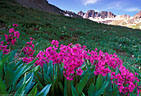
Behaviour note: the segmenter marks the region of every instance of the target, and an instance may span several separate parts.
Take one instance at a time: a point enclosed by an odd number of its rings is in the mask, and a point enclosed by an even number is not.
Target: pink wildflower
[[[9,49],[3,49],[3,54],[7,54],[11,51]]]
[[[15,32],[14,28],[10,28],[9,31],[9,33]]]
[[[51,44],[57,47],[59,47],[59,42],[56,40],[52,40]]]
[[[83,71],[80,67],[79,69],[76,69],[77,75],[82,75]]]
[[[28,59],[28,57],[24,57],[23,60],[23,62],[28,63],[32,61],[33,59],[33,57],[29,57]]]
[[[15,31],[14,33],[14,37],[15,37],[19,38],[20,34],[19,31]]]
[[[13,27],[18,27],[18,24],[13,24]]]

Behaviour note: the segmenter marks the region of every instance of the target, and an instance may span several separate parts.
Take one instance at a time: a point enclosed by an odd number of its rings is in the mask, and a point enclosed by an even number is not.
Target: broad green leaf
[[[62,92],[63,92],[63,88],[64,90],[62,83],[60,82],[58,82],[58,85]]]
[[[5,82],[8,87],[10,87],[13,83],[14,79],[16,75],[16,72],[15,74],[14,69],[13,71],[11,67],[11,69],[7,67],[9,66],[8,64],[6,69],[5,67]]]
[[[23,90],[26,86],[26,75],[25,73],[24,78],[22,84],[19,88],[14,95],[14,96],[18,96],[20,94],[24,94],[25,92],[25,90]]]
[[[0,94],[7,94],[6,87],[5,83],[0,79]]]
[[[9,53],[8,55],[4,55],[4,57],[2,53],[0,53],[0,76],[1,80],[4,74],[3,72],[4,70],[4,64],[8,61]]]
[[[1,60],[0,61],[0,76],[1,80],[3,76],[3,70],[4,66]]]
[[[72,93],[73,96],[78,96],[77,90],[76,89],[73,84],[73,81],[71,81],[71,85]]]
[[[89,79],[89,76],[87,72],[84,76],[76,86],[77,91],[79,95],[81,94]]]
[[[96,90],[98,90],[102,87],[103,83],[103,79],[102,75],[98,75],[96,82]]]
[[[112,96],[113,94],[113,90],[111,81],[110,77],[110,73],[108,73],[107,78],[107,82],[109,82],[109,83],[106,89],[105,88],[104,96]]]
[[[36,96],[37,94],[37,90],[38,82],[32,89],[29,93],[28,96]]]
[[[92,83],[88,89],[88,96],[94,96],[95,91],[95,87],[93,83]]]
[[[6,63],[8,61],[9,57],[11,54],[6,54],[8,55],[4,55],[2,58],[2,63]]]
[[[82,91],[82,95],[80,96],[85,96],[85,95]]]
[[[38,94],[37,96],[46,96],[50,90],[51,84],[47,84]]]
[[[118,94],[119,94],[118,86],[114,84],[113,85],[113,92],[112,92],[114,96]]]
[[[64,96],[67,96],[67,79],[65,79],[64,86]]]
[[[105,88],[108,86],[109,82],[105,81],[102,87],[98,90],[96,90],[96,92],[94,96],[101,96],[104,92]]]
[[[34,74],[35,73],[31,73],[29,74],[30,78],[29,76],[30,80],[29,78],[30,81],[26,84],[25,90],[24,88],[26,95],[28,93],[30,89],[34,86],[35,82],[33,82]]]
[[[30,87],[32,83],[33,77],[33,75],[34,73],[29,74],[31,73],[28,74],[26,75],[25,73],[24,79],[22,85],[18,88],[20,89],[16,90],[15,96],[19,96],[17,95],[22,94],[22,96],[23,96],[29,91],[31,87]],[[30,76],[28,77],[27,75],[28,75]]]
[[[14,79],[13,81],[14,85],[20,77],[24,75],[27,71],[31,70],[33,70],[31,69],[33,65],[36,60],[33,61],[28,64],[21,66],[17,68],[16,73],[17,74]],[[34,70],[34,67],[33,69]],[[36,69],[36,71],[37,71],[37,70]]]

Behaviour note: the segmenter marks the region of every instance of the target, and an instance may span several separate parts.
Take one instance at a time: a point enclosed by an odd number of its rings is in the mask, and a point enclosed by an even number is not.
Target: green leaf
[[[104,92],[105,88],[108,86],[109,82],[107,81],[105,81],[102,87],[98,90],[96,92],[94,96],[101,96]]]
[[[16,69],[15,74],[16,74],[14,80],[13,79],[13,84],[17,84],[16,83],[21,76],[23,76],[28,70],[30,73],[34,70],[34,71],[38,71],[35,69],[38,69],[38,67],[33,67],[35,68],[31,69],[34,63],[36,60],[33,61],[28,64],[22,66],[18,66],[17,71]],[[33,70],[31,71],[29,70]],[[22,64],[21,63],[21,65],[22,65]]]
[[[42,92],[39,92],[37,96],[46,96],[50,90],[51,84],[47,84],[41,91]]]
[[[36,96],[37,92],[37,90],[38,82],[32,89],[29,93],[28,96]]]
[[[65,77],[64,88],[64,96],[67,96],[67,79]]]
[[[9,57],[11,54],[6,54],[8,55],[4,55],[2,58],[2,63],[6,63],[8,61]]]
[[[98,75],[98,77],[96,81],[96,90],[98,90],[102,87],[103,83],[103,79],[102,75]]]
[[[29,74],[31,73],[26,74],[28,75],[25,74],[22,85],[20,86],[18,90],[16,90],[16,92],[14,96],[19,96],[17,95],[21,94],[21,96],[25,96],[23,95],[26,94],[31,88],[33,77],[34,73]]]
[[[28,72],[38,72],[39,71],[41,67],[40,66],[36,66],[34,67],[33,67],[31,71]]]
[[[31,73],[27,75],[31,76],[30,77],[29,76],[30,80],[26,85],[25,89],[23,90],[25,90],[25,94],[27,94],[32,87],[34,86],[35,82],[33,82],[34,74],[35,73]]]
[[[85,95],[82,91],[82,95],[80,96],[85,96]]]
[[[63,66],[62,68],[61,64],[57,64],[58,69],[57,76],[59,80],[62,79],[63,79]]]
[[[73,81],[71,81],[71,85],[72,93],[73,96],[78,96],[77,90],[76,89],[73,85]]]
[[[48,82],[52,82],[51,78],[49,78],[54,75],[50,73],[54,70],[53,69],[52,64],[50,67],[50,63],[49,61],[49,66],[47,66],[47,64],[44,64],[43,67],[42,71],[43,69],[42,76],[43,76],[42,79]],[[51,75],[52,76],[50,76],[50,75]]]
[[[14,96],[18,96],[20,94],[23,96],[22,94],[26,93],[25,92],[25,90],[23,90],[26,86],[26,75],[25,73],[24,79],[22,84],[16,92]]]
[[[112,91],[113,95],[114,96],[116,95],[119,94],[118,86],[115,84],[113,84],[113,93]]]
[[[4,74],[3,72],[4,68],[4,64],[8,61],[9,54],[7,55],[5,55],[3,56],[1,52],[0,54],[0,76],[1,80]]]
[[[16,75],[16,72],[15,74],[14,69],[13,71],[11,67],[10,69],[9,63],[5,69],[5,77],[4,77],[6,85],[9,87],[13,84],[13,81]]]
[[[81,94],[89,79],[89,76],[87,72],[84,76],[76,86],[77,91],[79,95]]]
[[[92,83],[88,89],[88,96],[94,96],[95,90],[94,84]]]
[[[6,87],[5,83],[0,79],[0,94],[2,95],[3,94],[7,94]]]
[[[3,70],[4,66],[1,60],[0,61],[0,76],[1,80],[3,76]]]
[[[58,85],[62,92],[63,92],[63,86],[61,82],[58,82]]]
[[[9,57],[8,55],[9,59],[8,57],[9,61],[13,61],[14,59],[14,57],[16,53],[16,51],[11,51],[9,55],[8,53]]]
[[[111,81],[110,77],[110,73],[108,73],[108,75],[107,79],[109,83],[106,89],[105,88],[104,96],[112,96],[113,94],[113,90]]]

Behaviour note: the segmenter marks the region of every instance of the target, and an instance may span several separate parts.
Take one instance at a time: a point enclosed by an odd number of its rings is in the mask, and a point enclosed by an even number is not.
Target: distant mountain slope
[[[16,0],[16,1],[25,7],[37,9],[42,11],[54,13],[59,14],[63,14],[64,12],[64,11],[53,5],[49,4],[47,0]]]
[[[16,0],[16,1],[25,7],[29,8],[38,9],[38,10],[52,13],[65,15],[65,17],[67,13],[67,16],[73,17],[77,17],[81,18],[82,17],[78,15],[73,12],[67,11],[65,11],[51,4],[49,4],[47,0]]]
[[[124,26],[137,29],[141,29],[140,22],[141,24],[141,11],[134,16],[124,15],[116,15],[111,12],[104,11],[98,12],[97,12],[94,10],[89,10],[85,13],[82,11],[78,12],[77,14],[84,18],[89,19],[93,21],[95,21],[99,23],[109,24],[113,25],[117,25]]]

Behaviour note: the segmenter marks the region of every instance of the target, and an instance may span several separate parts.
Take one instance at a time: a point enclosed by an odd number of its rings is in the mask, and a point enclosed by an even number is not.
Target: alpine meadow
[[[0,96],[141,96],[141,29],[134,29],[130,27],[124,26],[106,24],[102,22],[93,21],[88,18],[84,18],[79,14],[69,11],[65,11],[49,3],[45,0],[0,0]],[[141,20],[141,15],[135,19],[137,20]],[[103,16],[103,13],[101,12],[99,16]],[[94,17],[94,19],[100,18],[102,17]],[[115,18],[113,14],[111,18]],[[109,18],[108,16],[103,18]]]

